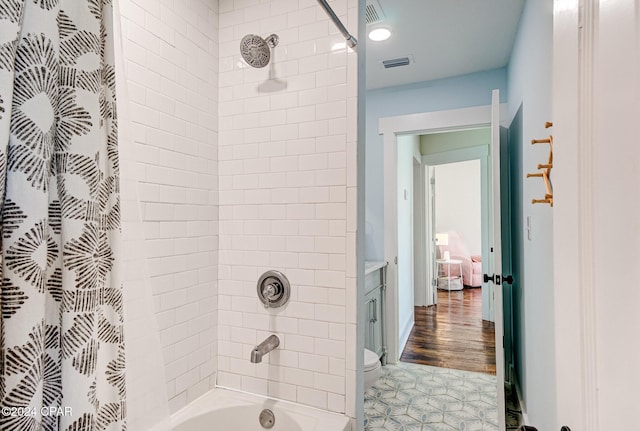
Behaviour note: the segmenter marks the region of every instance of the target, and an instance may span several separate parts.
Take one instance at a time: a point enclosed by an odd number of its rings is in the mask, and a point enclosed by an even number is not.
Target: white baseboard
[[[405,323],[400,334],[399,340],[398,359],[401,355],[401,354],[405,347],[412,329],[413,329],[415,319],[414,318],[413,313],[410,318]]]
[[[519,382],[516,377],[515,372],[513,375],[513,380],[516,391],[516,393],[522,416],[524,425],[531,425],[526,411],[526,406],[523,400],[521,389],[519,383]]]

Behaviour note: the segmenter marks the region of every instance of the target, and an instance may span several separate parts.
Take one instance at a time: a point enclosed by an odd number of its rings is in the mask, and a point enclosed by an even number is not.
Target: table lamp
[[[448,244],[448,233],[436,233],[436,239],[435,241],[437,246],[447,246]],[[450,255],[448,250],[447,250],[443,252],[443,259],[448,261],[449,259],[450,261]]]

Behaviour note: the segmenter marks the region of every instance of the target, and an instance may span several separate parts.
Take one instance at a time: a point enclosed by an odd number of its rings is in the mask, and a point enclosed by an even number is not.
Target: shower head
[[[246,63],[255,68],[260,68],[264,67],[269,63],[271,56],[270,48],[277,46],[279,39],[277,35],[272,34],[265,39],[257,35],[249,34],[242,38],[240,45],[240,51],[242,56]]]

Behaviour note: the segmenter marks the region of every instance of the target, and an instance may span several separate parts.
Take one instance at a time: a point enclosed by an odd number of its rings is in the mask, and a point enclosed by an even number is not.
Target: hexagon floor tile
[[[383,372],[378,381],[365,393],[365,431],[469,431],[473,430],[498,431],[495,382],[495,376],[485,374],[400,362],[396,365],[388,365],[382,368]]]

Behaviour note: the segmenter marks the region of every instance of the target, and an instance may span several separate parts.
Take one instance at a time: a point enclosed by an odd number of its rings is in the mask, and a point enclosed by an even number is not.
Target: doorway
[[[384,147],[390,153],[385,159],[385,178],[397,178],[395,182],[385,181],[385,201],[396,203],[385,206],[385,224],[390,227],[385,229],[385,254],[388,262],[396,262],[396,266],[390,265],[387,282],[390,287],[386,307],[389,324],[386,329],[390,363],[398,360],[408,337],[413,321],[413,277],[414,273],[413,262],[414,249],[412,228],[414,211],[410,197],[411,195],[413,158],[421,157],[422,172],[433,171],[436,167],[475,160],[480,163],[480,212],[481,238],[488,238],[481,245],[481,273],[490,273],[495,261],[492,256],[492,244],[488,239],[494,237],[495,231],[492,221],[499,211],[494,210],[489,188],[492,176],[490,154],[492,131],[489,127],[491,120],[491,106],[424,114],[425,120],[416,119],[418,124],[423,123],[425,127],[421,133],[390,134],[389,145]],[[434,218],[430,216],[437,204],[428,184],[434,179],[425,174],[420,193],[425,196],[425,221],[421,222],[426,228],[425,246],[427,257],[422,262],[432,270],[424,272],[429,278],[424,284],[437,285],[436,264],[430,262],[433,256],[438,257],[435,242],[437,226]],[[494,321],[495,315],[493,286],[483,281],[483,320]],[[391,124],[390,128],[408,126],[400,121],[398,126]],[[427,127],[430,120],[434,122],[434,128]],[[394,118],[380,120],[382,124],[386,120],[393,122]],[[481,119],[486,119],[487,123],[480,123]]]
[[[442,290],[457,291],[467,288],[483,288],[483,259],[489,259],[489,205],[487,193],[488,178],[487,157],[491,137],[489,129],[477,129],[468,131],[429,135],[423,137],[426,144],[443,140],[458,140],[476,145],[467,149],[448,151],[436,158],[428,153],[424,156],[425,168],[429,173],[428,184],[425,184],[427,199],[425,224],[430,226],[434,233],[425,242],[429,255],[434,257],[436,261],[426,263],[434,267],[431,276],[431,284]],[[483,309],[481,315],[484,320],[493,321],[494,317],[490,306],[489,289],[485,289],[480,295]]]
[[[419,194],[415,189],[416,174],[414,165],[414,248],[416,256],[426,249],[424,260],[416,265],[430,269],[425,285],[434,288],[435,298],[429,304],[421,303],[416,285],[414,325],[400,358],[402,361],[447,368],[495,374],[495,337],[493,319],[486,304],[483,314],[483,295],[486,303],[488,288],[482,289],[482,254],[488,251],[488,217],[481,216],[488,208],[486,188],[488,183],[487,160],[491,136],[490,128],[432,133],[420,137],[423,178]],[[425,227],[428,235],[422,236],[419,226]],[[415,217],[425,215],[417,224]],[[428,297],[426,288],[422,293]],[[414,268],[416,276],[419,272]]]
[[[402,140],[414,135],[477,129],[490,126],[493,145],[499,134],[498,112],[505,109],[499,105],[497,90],[493,95],[493,106],[487,106],[457,110],[435,112],[380,119],[379,129],[384,141],[384,162],[385,167],[384,196],[385,201],[384,210],[384,240],[385,260],[389,263],[387,282],[389,286],[386,297],[386,320],[391,323],[386,328],[389,351],[388,361],[392,364],[398,364],[404,343],[407,314],[399,309],[406,300],[399,293],[399,282],[404,276],[414,278],[418,274],[412,270],[410,273],[402,272],[403,263],[408,261],[400,256],[398,230],[407,219],[400,219],[398,209],[400,201],[410,195],[399,186],[399,178],[395,175],[400,174],[397,165],[398,151]],[[501,389],[503,381],[502,346],[500,342],[500,354],[496,354],[496,377],[485,375],[493,379],[493,397],[497,398],[497,411],[504,411],[504,395]],[[485,259],[483,263],[485,273],[489,273],[499,263],[494,259]],[[489,222],[491,220],[486,213],[484,221],[490,230],[488,237],[494,237],[496,230]],[[474,157],[486,161],[486,169],[490,166],[488,147],[482,155]],[[501,308],[493,310],[494,320],[502,322]],[[496,429],[504,429],[504,417],[500,414],[496,419],[499,423]],[[501,304],[501,291],[492,292],[491,298],[495,295],[496,304]],[[501,325],[497,325],[495,339],[502,340]],[[413,170],[410,165],[407,170],[410,178]],[[386,166],[394,166],[394,171],[389,172]],[[415,286],[411,283],[411,297]],[[443,158],[442,153],[432,157]],[[490,170],[484,171],[490,179]],[[413,308],[410,317],[413,324]],[[444,160],[433,164],[444,164]],[[480,150],[459,149],[459,150],[476,151]],[[498,254],[499,247],[495,246]]]

